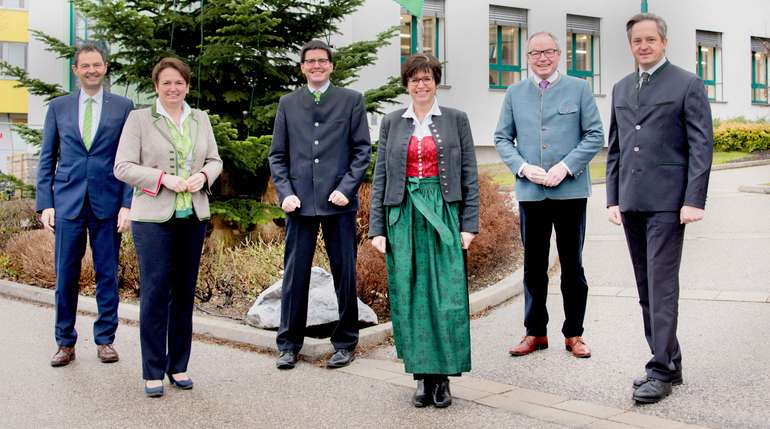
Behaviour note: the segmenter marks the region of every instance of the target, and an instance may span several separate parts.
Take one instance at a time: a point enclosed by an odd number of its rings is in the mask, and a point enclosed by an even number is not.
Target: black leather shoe
[[[649,404],[658,402],[668,396],[672,390],[672,383],[650,378],[647,381],[634,391],[633,398],[637,403]]]
[[[641,377],[634,380],[633,383],[633,388],[638,389],[642,385],[647,382],[650,378],[650,377],[646,375]],[[682,374],[680,373],[674,375],[671,381],[672,386],[677,386],[683,384]]]
[[[353,352],[345,349],[337,349],[328,361],[327,364],[327,368],[339,368],[347,366],[354,360],[354,356]]]
[[[449,382],[448,378],[444,378],[439,380],[432,390],[432,398],[434,406],[438,408],[443,408],[447,407],[451,405],[452,401],[451,393],[449,387]]]
[[[426,383],[427,380],[417,380],[417,388],[412,399],[412,403],[415,407],[420,408],[425,407],[432,404],[432,389],[433,385],[429,382]]]
[[[276,367],[279,369],[293,369],[298,359],[297,355],[291,351],[282,351],[279,357],[276,362]]]

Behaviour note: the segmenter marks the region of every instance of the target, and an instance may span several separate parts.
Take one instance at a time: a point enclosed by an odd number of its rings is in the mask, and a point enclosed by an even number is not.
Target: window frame
[[[770,72],[767,67],[770,66],[770,62],[768,52],[763,53],[752,50],[751,55],[752,64],[751,71],[752,69],[751,84],[751,103],[755,105],[766,105],[770,104],[770,95],[768,92],[768,81],[770,77]],[[756,73],[756,54],[759,53],[764,57],[765,67],[765,73],[764,84],[758,83]],[[755,98],[754,93],[758,89],[765,89],[766,98],[763,100]]]
[[[418,17],[410,15],[411,18],[410,23],[410,34],[411,38],[410,45],[410,53],[407,55],[400,54],[400,63],[402,63],[410,56],[420,52],[419,49],[425,49],[421,40],[418,49],[418,35],[417,33]],[[440,47],[441,43],[441,38],[440,36],[442,28],[442,21],[445,17],[433,15],[424,15],[419,19],[433,18],[435,23],[434,40],[435,40],[433,48],[435,57],[441,60],[441,51]]]
[[[697,64],[697,72],[698,76],[703,82],[706,87],[713,87],[714,95],[715,96],[711,97],[707,88],[707,96],[710,101],[717,101],[717,47],[709,47],[698,44],[696,48],[698,53]],[[703,48],[707,48],[711,51],[712,59],[712,70],[713,80],[708,80],[704,78],[703,55]]]
[[[498,74],[498,82],[503,83],[503,72],[519,72],[521,81],[522,66],[522,42],[521,38],[522,34],[522,30],[521,26],[510,26],[496,25],[496,41],[497,63],[488,63],[490,73],[495,72]],[[518,43],[517,50],[518,61],[519,65],[506,64],[502,63],[502,32],[503,27],[517,28],[517,39]],[[494,85],[490,83],[489,86],[490,89],[507,89],[509,86],[501,85]]]
[[[0,9],[19,10],[27,10],[27,1],[25,0],[18,0],[19,5],[18,7],[12,6],[6,4],[6,1],[2,0],[0,0]]]
[[[572,67],[567,69],[567,75],[580,78],[594,78],[595,74],[594,52],[595,50],[595,39],[593,34],[573,32],[568,32],[572,34],[571,41],[571,51],[572,55],[571,60]],[[591,45],[590,68],[589,70],[579,70],[575,68],[577,63],[577,54],[576,50],[577,44],[577,35],[584,35],[589,37]],[[592,92],[593,90],[593,80],[592,82]]]
[[[8,53],[9,45],[18,45],[23,47],[24,53],[24,60],[21,66],[25,71],[29,72],[29,47],[28,43],[4,41],[0,41],[0,60],[4,61],[9,64],[13,66],[19,67],[19,65],[9,62],[10,58],[8,57]],[[12,77],[4,74],[0,74],[0,80],[16,80]]]

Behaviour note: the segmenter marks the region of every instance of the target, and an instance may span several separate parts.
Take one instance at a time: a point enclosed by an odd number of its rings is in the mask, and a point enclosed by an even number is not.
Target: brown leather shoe
[[[571,352],[575,357],[582,358],[587,358],[591,357],[591,353],[589,348],[583,341],[581,336],[574,336],[576,337],[565,338],[565,346],[566,350]]]
[[[516,346],[509,349],[509,354],[512,356],[523,356],[531,353],[537,350],[546,349],[548,348],[548,340],[547,336],[524,336],[520,343]]]
[[[52,358],[50,362],[52,367],[58,367],[65,366],[76,359],[75,348],[73,347],[60,346],[55,354]]]
[[[102,363],[113,363],[119,361],[119,356],[116,350],[114,349],[112,344],[107,344],[103,345],[98,345],[97,355]]]

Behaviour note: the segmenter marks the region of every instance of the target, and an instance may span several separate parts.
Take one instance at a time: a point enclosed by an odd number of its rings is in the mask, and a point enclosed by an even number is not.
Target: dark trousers
[[[113,343],[118,324],[118,308],[119,302],[117,273],[119,252],[121,237],[117,230],[117,217],[98,219],[93,213],[86,197],[84,205],[76,219],[65,219],[57,216],[55,220],[55,262],[56,276],[55,295],[56,309],[55,338],[58,345],[73,347],[78,339],[75,327],[79,288],[78,284],[81,271],[81,262],[86,250],[87,236],[90,240],[96,279],[96,299],[99,313],[93,327],[94,342],[99,345]]]
[[[565,317],[562,332],[565,337],[582,336],[588,289],[582,262],[582,251],[584,243],[586,220],[586,198],[581,199],[532,201],[519,203],[520,227],[524,250],[525,327],[528,335],[535,336],[547,336],[548,314],[546,304],[548,289],[548,262],[552,227],[556,234],[556,241],[561,267],[561,287]]]
[[[190,356],[192,336],[192,317],[195,291],[206,227],[206,221],[200,221],[194,217],[185,219],[172,219],[162,223],[132,222],[132,231],[140,269],[140,336],[143,372],[143,378],[147,380],[163,379],[166,373],[171,374],[186,372]]]
[[[679,275],[685,227],[679,222],[679,212],[623,212],[622,217],[623,225],[633,265],[643,317],[645,336],[653,356],[645,366],[648,376],[668,382],[673,377],[681,372],[681,352],[676,334],[678,319]]]
[[[309,286],[312,262],[315,250],[319,224],[322,229],[326,251],[328,255],[339,309],[339,320],[331,336],[331,342],[335,349],[355,350],[358,340],[358,314],[356,284],[356,234],[355,211],[345,213],[323,216],[302,216],[291,214],[287,215],[284,263],[285,273],[282,286],[281,321],[277,336],[277,345],[280,351],[291,351],[298,353],[303,346],[307,317]]]

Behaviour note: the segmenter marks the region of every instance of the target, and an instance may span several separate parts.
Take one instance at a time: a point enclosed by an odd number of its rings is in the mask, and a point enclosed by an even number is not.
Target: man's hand
[[[339,191],[335,190],[330,195],[328,199],[328,201],[335,205],[340,206],[344,206],[348,204],[349,202],[348,198],[343,194]]]
[[[543,185],[547,174],[545,170],[541,167],[533,165],[526,164],[522,170],[522,174],[531,182]]]
[[[42,211],[40,220],[46,230],[54,232],[55,222],[55,208],[47,208]]]
[[[119,233],[121,233],[129,230],[131,224],[131,220],[129,218],[130,210],[129,208],[121,207],[118,214],[117,225],[117,229]]]
[[[186,180],[187,188],[188,192],[197,192],[201,190],[206,182],[206,176],[202,173],[199,172],[192,175]]]
[[[706,210],[686,205],[681,208],[680,213],[680,224],[687,224],[699,221],[703,219],[705,215],[705,211]]]
[[[164,173],[161,184],[165,187],[177,193],[186,192],[188,188],[187,182],[180,177],[175,175],[165,174]]]
[[[371,243],[373,247],[381,253],[386,253],[386,237],[384,236],[376,236],[372,238]]]
[[[298,197],[294,195],[290,195],[283,200],[281,206],[282,210],[287,213],[290,213],[294,211],[298,208],[301,207],[301,203]]]
[[[620,213],[619,206],[615,205],[617,206],[612,206],[608,207],[608,221],[616,225],[621,225],[622,223],[621,215]]]
[[[548,170],[544,180],[544,185],[550,187],[554,187],[559,185],[567,175],[569,173],[567,169],[562,162],[558,163]]]
[[[476,234],[468,232],[461,232],[461,240],[462,248],[466,250],[470,248],[469,247],[474,238],[475,238]]]

